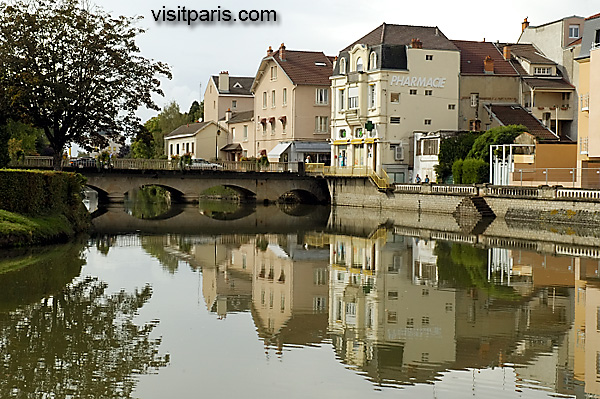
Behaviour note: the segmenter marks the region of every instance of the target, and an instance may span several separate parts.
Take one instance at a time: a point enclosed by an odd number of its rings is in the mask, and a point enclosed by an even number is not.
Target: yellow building
[[[378,171],[385,170],[394,182],[406,182],[410,180],[409,169],[412,169],[412,136],[416,131],[456,130],[458,118],[460,51],[437,27],[426,27],[384,24],[340,51],[332,76],[332,164],[337,168],[364,168]]]
[[[586,19],[584,26],[580,56],[576,59],[579,63],[579,90],[580,98],[578,110],[579,114],[578,135],[578,154],[577,165],[581,172],[581,184],[590,187],[600,187],[600,111],[597,107],[600,103],[600,13]]]
[[[204,110],[203,121],[218,121],[223,119],[228,109],[234,112],[240,112],[252,110],[254,106],[254,97],[250,89],[253,81],[253,77],[244,77],[230,76],[228,71],[223,71],[217,76],[211,76],[208,82],[204,95]]]

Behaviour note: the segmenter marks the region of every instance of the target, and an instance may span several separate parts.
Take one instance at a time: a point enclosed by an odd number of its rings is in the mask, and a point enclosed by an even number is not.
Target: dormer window
[[[244,87],[238,82],[236,82],[233,86],[233,88],[238,88],[240,89]]]
[[[369,60],[369,69],[371,70],[376,69],[377,65],[376,66],[377,59],[377,55],[374,51],[372,52],[371,52]]]
[[[362,72],[363,70],[363,62],[361,57],[357,57],[359,58],[356,61],[356,72]]]
[[[534,67],[534,75],[552,75],[552,67]]]
[[[580,27],[577,23],[577,25],[569,25],[569,38],[574,39],[576,39],[580,37],[580,33],[579,32]]]
[[[340,61],[339,70],[340,74],[346,74],[346,60],[345,58],[341,58]]]
[[[325,67],[326,65],[326,63],[324,62],[317,62],[319,61],[315,62],[315,66],[320,66]]]

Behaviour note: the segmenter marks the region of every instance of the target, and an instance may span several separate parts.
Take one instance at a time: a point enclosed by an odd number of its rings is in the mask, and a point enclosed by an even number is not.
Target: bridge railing
[[[376,184],[379,189],[386,189],[392,187],[389,182],[389,177],[383,168],[380,173],[378,173],[370,167],[362,166],[349,166],[345,167],[327,166],[323,163],[305,163],[305,172],[308,174],[315,174],[325,176],[337,176],[360,177],[369,177]]]
[[[221,170],[243,172],[298,172],[298,163],[276,162],[271,162],[268,164],[260,164],[253,161],[217,161],[215,162],[223,167]]]
[[[111,165],[113,169],[123,169],[146,170],[169,170],[178,169],[177,165],[169,160],[163,159],[144,159],[122,158],[116,158],[111,160]]]
[[[9,167],[17,168],[21,167],[28,168],[53,168],[53,157],[49,156],[25,156],[24,158],[16,160],[10,160]],[[63,160],[63,166],[68,166],[68,160]]]

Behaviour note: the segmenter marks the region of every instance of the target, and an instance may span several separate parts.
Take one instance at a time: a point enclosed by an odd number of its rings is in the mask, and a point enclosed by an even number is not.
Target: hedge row
[[[489,164],[483,160],[479,159],[467,158],[468,159],[455,161],[452,168],[453,172],[454,182],[456,184],[468,184],[483,183],[487,181],[489,177]]]

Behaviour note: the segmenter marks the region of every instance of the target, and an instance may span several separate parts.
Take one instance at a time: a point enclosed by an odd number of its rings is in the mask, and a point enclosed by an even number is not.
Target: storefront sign
[[[435,78],[428,77],[402,76],[394,75],[391,80],[390,85],[406,86],[411,87],[425,87],[444,88],[446,82],[446,78],[439,77]]]

